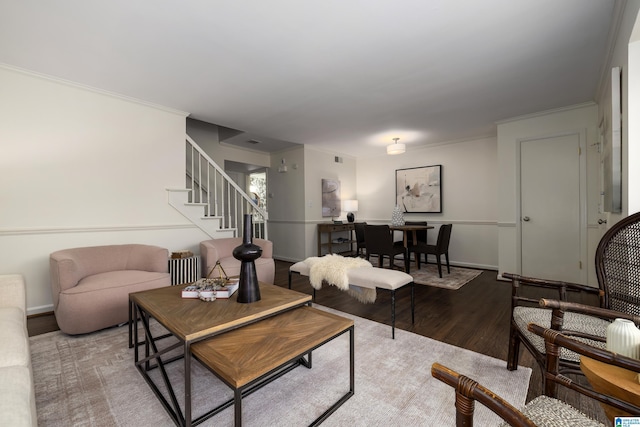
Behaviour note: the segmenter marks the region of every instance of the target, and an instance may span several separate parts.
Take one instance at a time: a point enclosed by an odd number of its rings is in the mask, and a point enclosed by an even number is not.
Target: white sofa
[[[26,319],[26,292],[24,278],[18,274],[0,275],[0,342],[2,346],[0,353],[0,426],[37,426],[37,418],[34,387]]]

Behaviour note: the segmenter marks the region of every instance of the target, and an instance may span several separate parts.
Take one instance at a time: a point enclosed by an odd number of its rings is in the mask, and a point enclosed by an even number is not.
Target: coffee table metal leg
[[[314,427],[319,425],[323,422],[341,406],[345,402],[355,394],[355,363],[354,326],[349,327],[350,347],[350,388],[348,392],[312,423],[311,422],[310,427]]]
[[[241,427],[242,423],[242,404],[241,406],[242,398],[242,393],[240,389],[235,389],[234,394],[234,411],[235,409],[234,423],[235,427]]]
[[[175,423],[181,426],[187,425],[191,426],[191,419],[183,417],[181,409],[165,368],[165,364],[161,355],[178,348],[180,344],[175,344],[159,350],[156,344],[150,328],[150,316],[140,307],[136,305],[133,310],[138,316],[143,325],[145,337],[144,341],[145,351],[145,358],[139,359],[138,344],[135,344],[134,357],[136,367],[156,395]],[[171,403],[164,397],[158,387],[147,372],[158,367],[165,386],[169,394]],[[185,402],[185,407],[190,409],[190,401]],[[153,358],[157,362],[152,367],[150,363]],[[137,341],[137,324],[134,333]],[[170,358],[170,362],[177,358]],[[185,384],[185,395],[187,389]]]
[[[185,426],[190,427],[192,422],[191,407],[191,372],[190,363],[191,361],[190,344],[189,342],[185,342],[184,347],[184,370],[185,378],[185,398],[184,402],[185,406]]]

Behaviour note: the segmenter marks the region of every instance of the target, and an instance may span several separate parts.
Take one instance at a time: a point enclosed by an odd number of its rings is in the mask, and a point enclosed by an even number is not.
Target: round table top
[[[637,379],[638,373],[589,358],[585,356],[581,356],[580,363],[580,368],[593,388],[597,391],[620,398],[635,405],[640,406],[640,384]],[[612,420],[614,416],[624,416],[623,411],[603,405],[608,417]]]

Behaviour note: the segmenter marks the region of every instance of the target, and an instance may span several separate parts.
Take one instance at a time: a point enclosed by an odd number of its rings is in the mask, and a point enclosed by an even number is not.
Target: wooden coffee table
[[[229,299],[221,299],[211,302],[205,302],[198,299],[182,299],[181,292],[186,285],[161,288],[130,294],[129,346],[134,348],[134,357],[136,366],[176,424],[180,426],[191,426],[211,416],[206,414],[192,421],[191,400],[191,346],[195,343],[232,330],[257,322],[286,311],[311,304],[311,296],[274,285],[260,283],[261,300],[250,304],[236,303],[237,293]],[[184,362],[184,415],[168,378],[165,365],[181,358]],[[154,318],[180,341],[165,348],[158,348],[157,342],[167,335],[154,337],[150,329],[149,322],[150,318]],[[169,392],[169,401],[165,398],[147,371],[156,368],[160,369],[164,383]],[[183,346],[183,355],[166,360],[162,359],[164,354]],[[138,336],[138,320],[143,324],[145,338],[141,343]],[[140,357],[139,346],[144,346],[144,358]]]
[[[315,426],[321,423],[354,394],[354,324],[353,320],[310,307],[300,307],[215,337],[191,345],[192,354],[206,367],[234,391],[235,426],[240,427],[242,423],[242,397],[290,371],[301,364],[311,369],[311,352],[321,346],[348,331],[350,335],[350,378],[348,391],[315,420],[310,425]],[[227,408],[230,402],[225,402],[219,406],[220,410]]]

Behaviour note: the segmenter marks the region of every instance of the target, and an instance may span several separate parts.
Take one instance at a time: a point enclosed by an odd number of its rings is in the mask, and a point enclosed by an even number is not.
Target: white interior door
[[[581,218],[580,165],[580,134],[558,136],[520,141],[520,192],[521,269],[522,275],[581,283]]]

